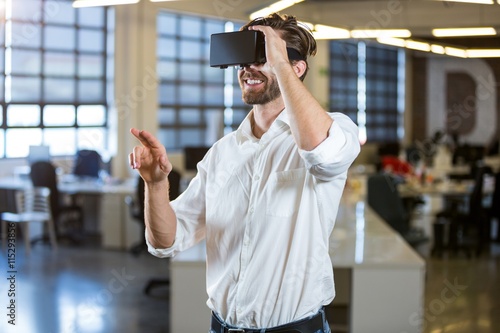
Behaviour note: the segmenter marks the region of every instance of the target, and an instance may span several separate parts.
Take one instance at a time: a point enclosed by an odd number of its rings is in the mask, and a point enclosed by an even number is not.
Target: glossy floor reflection
[[[2,282],[0,286],[0,306],[1,310],[0,332],[31,333],[134,333],[139,332],[168,333],[168,289],[157,288],[152,296],[143,295],[143,288],[149,278],[166,276],[167,272],[166,261],[151,256],[145,253],[137,257],[125,252],[113,251],[105,251],[93,246],[78,247],[61,245],[57,253],[53,253],[48,246],[35,245],[30,256],[25,256],[22,246],[18,242],[16,262],[16,273],[11,274],[7,268],[5,252],[2,253],[1,262]],[[15,326],[8,323],[7,307],[11,299],[15,299]],[[9,286],[3,282],[7,277],[15,275],[15,297],[9,297]]]
[[[1,311],[0,332],[12,333],[168,333],[169,309],[168,289],[157,289],[152,296],[143,295],[143,289],[148,279],[165,276],[168,272],[165,261],[144,253],[137,257],[126,252],[102,250],[91,245],[80,247],[61,245],[58,253],[53,253],[47,245],[35,245],[29,258],[25,256],[22,246],[18,241],[15,280],[15,326],[8,324],[9,286],[6,253],[2,251],[1,262],[0,307]],[[427,259],[427,270],[424,314],[416,314],[410,320],[417,322],[421,320],[425,328],[423,333],[500,333],[500,244],[493,244],[490,251],[475,259],[455,258]],[[424,246],[418,250],[423,256],[427,256],[428,248]]]
[[[445,255],[440,258],[429,258],[427,249],[419,249],[426,258],[427,264],[427,270],[424,307],[424,313],[419,316],[422,321],[425,333],[493,333],[500,332],[500,244],[492,243],[488,251],[477,258],[468,259],[463,255],[451,257]]]

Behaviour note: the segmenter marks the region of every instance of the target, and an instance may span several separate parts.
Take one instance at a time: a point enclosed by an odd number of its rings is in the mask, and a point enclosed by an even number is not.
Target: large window
[[[224,70],[209,67],[209,58],[210,38],[211,34],[227,31],[233,31],[238,29],[235,23],[215,19],[172,13],[163,11],[159,13],[157,26],[158,34],[157,46],[158,72],[161,82],[159,89],[159,101],[160,109],[158,114],[159,128],[158,136],[167,149],[174,150],[179,150],[187,146],[204,146],[211,145],[225,133],[232,130],[239,125],[249,110],[242,101],[235,68],[229,68]]]
[[[345,113],[358,124],[360,131],[360,142],[397,142],[403,137],[402,115],[404,107],[404,51],[375,44],[369,44],[363,41],[334,41],[330,43],[330,111]]]
[[[1,25],[0,30],[0,157],[14,158],[27,156],[30,145],[48,145],[52,155],[73,155],[78,149],[89,148],[103,152],[107,147],[107,115],[108,111],[107,90],[112,81],[108,65],[112,60],[112,50],[108,49],[108,39],[112,33],[112,13],[105,7],[97,7],[81,9],[73,9],[69,0],[0,0]]]

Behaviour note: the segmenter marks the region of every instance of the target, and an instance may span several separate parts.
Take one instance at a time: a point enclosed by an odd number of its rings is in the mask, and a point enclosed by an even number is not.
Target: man
[[[179,198],[169,204],[167,175],[172,168],[164,147],[149,132],[130,129],[143,145],[135,147],[129,158],[132,168],[137,169],[146,182],[146,237],[151,254],[161,257],[172,256],[205,239],[207,251],[207,304],[213,312],[211,332],[227,332],[231,329],[243,329],[248,332],[329,332],[323,309],[335,296],[332,266],[328,251],[330,233],[333,228],[348,169],[360,150],[356,125],[343,114],[328,114],[301,83],[308,69],[307,57],[316,54],[316,43],[312,35],[291,16],[273,14],[268,17],[252,21],[241,29],[259,30],[265,35],[266,63],[245,65],[238,73],[243,100],[254,107],[237,130],[216,142],[198,166],[197,175]],[[295,50],[295,60],[289,60],[286,47]]]

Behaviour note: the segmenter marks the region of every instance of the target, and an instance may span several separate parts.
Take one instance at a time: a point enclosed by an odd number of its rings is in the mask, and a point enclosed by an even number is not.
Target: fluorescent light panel
[[[456,2],[466,3],[481,4],[494,4],[494,0],[441,0],[439,1]],[[498,1],[499,2],[500,4],[500,1]]]
[[[431,47],[429,43],[422,42],[411,40],[406,40],[405,46],[410,49],[428,52],[431,50]]]
[[[387,37],[380,37],[382,38],[377,38],[377,41],[380,43],[393,46],[401,47],[405,47],[406,42],[405,41],[404,39],[395,38]]]
[[[345,39],[350,38],[350,33],[348,30],[340,28],[317,24],[318,25],[314,25],[314,28],[312,32],[315,39]]]
[[[467,49],[466,52],[468,58],[476,58],[495,57],[500,57],[500,49]]]
[[[476,27],[472,28],[453,28],[433,29],[432,34],[436,37],[446,37],[467,36],[480,36],[495,35],[497,34],[496,30],[492,27]]]
[[[431,52],[435,53],[436,54],[445,54],[445,47],[436,44],[432,44],[430,48]]]
[[[137,3],[141,0],[75,0],[72,5],[75,8],[90,7],[105,6],[116,5],[133,4]]]
[[[467,56],[466,50],[464,49],[452,47],[445,47],[445,54],[451,56],[466,58]]]
[[[468,49],[468,50],[460,48],[444,46],[437,44],[433,44],[429,45],[428,43],[411,40],[406,40],[398,38],[385,37],[381,38],[377,38],[377,42],[388,45],[399,47],[405,47],[409,49],[435,53],[436,54],[446,55],[463,58],[500,58],[500,49]]]
[[[272,13],[281,11],[282,10],[290,7],[294,5],[303,1],[305,0],[282,0],[274,3],[269,6],[257,11],[250,14],[250,19],[252,20],[261,17],[265,17]]]
[[[391,37],[395,37],[406,38],[411,36],[411,32],[407,29],[355,29],[350,32],[352,38],[376,38]]]

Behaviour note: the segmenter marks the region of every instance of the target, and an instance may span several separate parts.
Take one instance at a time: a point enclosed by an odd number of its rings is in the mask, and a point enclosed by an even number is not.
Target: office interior
[[[220,137],[236,128],[250,108],[241,102],[234,68],[197,70],[208,65],[209,33],[237,30],[254,11],[270,6],[270,1],[139,1],[133,4],[76,9],[69,0],[4,0],[0,2],[3,55],[0,131],[0,187],[2,212],[16,211],[14,193],[30,182],[30,166],[36,150],[47,160],[46,145],[68,204],[79,204],[77,241],[60,238],[56,248],[44,237],[48,227],[38,222],[16,227],[16,298],[9,296],[7,284],[0,287],[1,308],[16,300],[16,326],[4,318],[0,323],[3,332],[193,332],[209,325],[204,290],[204,244],[178,258],[161,260],[146,253],[137,192],[138,176],[128,165],[128,156],[138,141],[130,135],[129,128],[145,129],[158,136],[165,145],[178,177],[172,179],[179,193],[188,185],[204,152]],[[347,113],[360,127],[361,153],[349,170],[342,210],[332,237],[332,256],[337,288],[336,300],[328,307],[333,332],[500,332],[498,289],[500,225],[496,187],[500,165],[500,37],[500,1],[469,3],[451,1],[305,0],[282,10],[321,29],[321,25],[338,28],[343,37],[318,39],[318,54],[309,60],[310,70],[304,83],[327,111]],[[84,31],[72,43],[51,42],[42,26],[82,28],[80,18],[88,20],[90,48],[81,47]],[[79,150],[96,150],[102,158],[97,177],[73,177]],[[438,37],[432,34],[432,28],[460,28],[491,27],[489,36]],[[398,189],[397,203],[406,211],[405,226],[395,225],[397,206],[383,207],[397,191],[376,187],[377,175]],[[368,36],[366,31],[354,39],[354,30],[367,29],[407,29],[412,35],[393,38]],[[8,124],[10,106],[37,106],[13,125]],[[58,119],[56,106],[70,105],[78,115],[68,122]],[[196,55],[183,63],[181,50],[192,50],[190,44],[202,43]],[[33,89],[29,79],[36,77],[42,87],[33,95],[14,92]],[[44,124],[42,120],[48,106],[55,110],[54,125]],[[73,69],[68,67],[57,46],[72,54]],[[8,278],[7,251],[2,248],[2,273]],[[34,51],[56,57],[37,60],[25,54]],[[12,130],[21,130],[22,145],[7,134]],[[480,196],[481,207],[470,216],[471,202]],[[67,83],[75,84],[74,92],[64,96]],[[28,247],[24,241],[26,234],[37,240]],[[205,35],[190,35],[198,25]],[[90,118],[80,117],[80,110],[89,110]],[[21,72],[15,72],[16,54]],[[489,56],[478,49],[494,50]],[[28,44],[36,38],[40,44]]]

